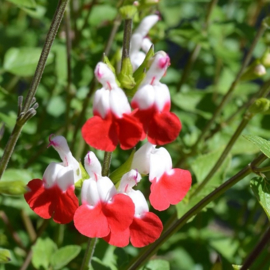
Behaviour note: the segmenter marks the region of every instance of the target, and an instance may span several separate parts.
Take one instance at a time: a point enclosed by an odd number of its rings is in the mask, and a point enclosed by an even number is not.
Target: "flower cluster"
[[[82,126],[82,135],[87,144],[97,149],[110,152],[115,150],[118,144],[124,150],[135,147],[140,141],[147,139],[146,143],[134,154],[132,161],[125,170],[120,181],[114,184],[109,176],[103,176],[101,165],[94,153],[90,152],[84,157],[84,166],[88,176],[83,178],[80,165],[74,158],[71,153],[64,137],[58,136],[49,139],[51,145],[59,153],[62,163],[51,163],[44,172],[43,179],[34,179],[28,183],[28,191],[25,195],[25,199],[33,211],[43,218],[52,218],[56,222],[64,224],[73,220],[76,228],[81,234],[91,238],[95,237],[102,238],[110,244],[121,247],[131,244],[136,247],[142,247],[155,241],[161,234],[163,227],[162,223],[158,216],[150,211],[146,199],[141,191],[133,188],[142,180],[141,175],[148,175],[151,183],[149,200],[152,207],[159,211],[165,210],[171,205],[179,203],[187,193],[191,185],[191,176],[189,171],[172,167],[172,160],[167,150],[163,147],[156,148],[156,146],[170,143],[176,139],[181,129],[181,123],[177,116],[170,111],[171,103],[170,93],[168,87],[159,81],[164,75],[170,63],[169,57],[165,52],[161,51],[156,53],[149,62],[148,70],[131,100],[131,106],[125,93],[119,85],[116,76],[107,64],[100,62],[95,69],[95,76],[102,86],[94,95],[93,116]],[[159,18],[155,15],[145,18],[133,36],[142,41],[148,31]],[[74,191],[77,181],[82,182],[80,207]],[[138,68],[138,57],[134,57],[132,65]],[[133,47],[133,53],[138,52],[139,48],[134,42]]]

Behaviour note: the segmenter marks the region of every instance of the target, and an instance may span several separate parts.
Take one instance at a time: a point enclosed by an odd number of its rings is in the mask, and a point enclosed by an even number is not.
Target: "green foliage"
[[[153,260],[151,260],[147,263],[148,264],[141,269],[143,270],[169,270],[170,268],[169,262],[165,260],[157,259]]]
[[[250,183],[251,188],[258,201],[262,207],[268,218],[269,220],[270,218],[270,184],[268,180],[262,177],[255,177],[257,178],[253,178]]]
[[[7,263],[11,260],[10,258],[11,256],[10,251],[5,249],[0,248],[0,264]]]
[[[250,135],[244,135],[243,137],[257,146],[263,154],[264,153],[269,159],[270,157],[270,142],[258,136]]]

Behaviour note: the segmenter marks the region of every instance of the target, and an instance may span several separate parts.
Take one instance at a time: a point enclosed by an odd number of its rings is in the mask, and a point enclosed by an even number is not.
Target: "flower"
[[[168,55],[165,52],[161,51],[156,53],[153,59],[150,67],[143,82],[131,101],[131,106],[135,109],[139,109],[133,113],[140,121],[143,125],[144,131],[143,139],[147,134],[147,138],[150,143],[157,145],[163,145],[174,141],[177,137],[181,129],[181,122],[175,114],[170,112],[171,103],[169,90],[167,86],[159,82],[161,78],[165,73],[170,62]]]
[[[151,42],[146,36],[149,31],[153,26],[159,19],[159,15],[149,15],[144,18],[141,22],[137,29],[136,29],[132,35],[131,39],[130,48],[130,58],[133,68],[134,71],[142,64],[145,58],[146,54],[150,48],[152,44]],[[140,51],[141,48],[144,52]]]
[[[132,200],[135,206],[135,212],[132,223],[127,230],[122,236],[122,238],[127,237],[122,240],[127,245],[130,237],[131,244],[135,247],[142,247],[154,242],[154,241],[158,239],[162,231],[163,227],[162,223],[157,215],[153,213],[149,212],[148,205],[144,196],[141,191],[133,189],[133,186],[137,184],[141,179],[141,175],[135,170],[131,170],[131,171],[123,175],[118,190],[121,193],[128,195]],[[115,240],[110,235],[103,239],[112,244]]]
[[[180,202],[185,196],[190,188],[192,180],[191,175],[189,171],[177,168],[172,169],[172,160],[167,150],[162,147],[156,150],[155,146],[149,143],[145,143],[135,154],[132,163],[131,168],[136,169],[143,174],[149,174],[149,181],[152,183],[150,189],[151,191],[149,199],[151,204],[155,209],[160,211],[165,210],[170,206],[170,204],[174,205]]]
[[[82,128],[82,135],[85,141],[91,146],[104,151],[113,151],[119,142],[122,149],[129,149],[135,146],[142,136],[142,126],[138,119],[131,114],[131,109],[126,96],[122,89],[118,87],[113,73],[106,64],[100,62],[97,65],[95,71],[95,75],[103,87],[95,93],[93,109],[95,115],[87,121]]]
[[[51,135],[49,139],[50,142],[49,146],[52,145],[54,149],[58,152],[63,162],[61,163],[57,163],[53,162],[48,165],[43,175],[43,179],[34,179],[29,182],[27,186],[29,190],[24,196],[31,209],[42,218],[47,219],[52,217],[55,222],[63,224],[71,222],[74,214],[79,205],[78,200],[74,192],[74,185],[81,177],[81,171],[78,163],[70,151],[65,138],[61,136],[57,136],[51,139]]]
[[[127,196],[123,194],[117,194],[117,190],[111,180],[107,177],[101,177],[101,167],[99,162],[93,152],[89,152],[85,158],[85,168],[91,177],[84,181],[81,192],[82,204],[76,211],[74,217],[74,224],[77,230],[82,234],[90,238],[97,237],[105,237],[110,234],[115,240],[113,244],[116,246],[123,246],[121,236],[124,231],[129,227],[133,220],[134,212],[134,205],[131,199]]]

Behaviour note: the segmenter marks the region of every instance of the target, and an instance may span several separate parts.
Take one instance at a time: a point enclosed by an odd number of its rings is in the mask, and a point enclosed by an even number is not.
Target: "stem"
[[[104,152],[104,156],[102,170],[102,176],[108,176],[109,174],[111,160],[112,154],[112,152]]]
[[[264,235],[256,246],[246,259],[242,267],[241,266],[241,270],[247,270],[253,263],[262,251],[267,243],[269,242],[270,238],[270,227],[268,227],[268,228]]]
[[[186,64],[182,74],[181,79],[177,87],[177,92],[179,92],[180,91],[183,84],[184,84],[190,73],[191,69],[197,58],[201,49],[201,48],[200,44],[197,44],[192,51],[189,57],[187,64]],[[210,20],[211,15],[214,8],[217,3],[218,0],[212,0],[209,4],[205,20],[203,27],[203,32],[206,32],[208,28]]]
[[[219,158],[212,169],[210,171],[205,178],[198,186],[190,196],[190,198],[191,198],[199,193],[211,179],[223,163],[230,151],[234,145],[236,141],[241,134],[244,128],[245,128],[252,117],[252,116],[248,117],[244,117],[237,129],[231,138],[229,142]]]
[[[71,52],[72,48],[71,33],[70,14],[70,11],[68,6],[66,11],[65,18],[65,25],[66,45],[66,50],[67,70],[67,85],[66,92],[67,90],[66,101],[66,121],[65,130],[64,134],[67,135],[69,125],[70,121],[70,117],[69,117],[71,101],[73,97],[72,91],[71,90],[72,78],[71,59]]]
[[[126,19],[124,22],[124,32],[123,43],[122,56],[121,69],[123,66],[123,61],[125,58],[129,58],[130,46],[130,42],[132,34],[132,19]]]
[[[24,106],[23,111],[27,111],[33,98],[34,97],[45,67],[46,62],[54,40],[59,28],[61,22],[64,15],[65,10],[68,3],[68,0],[59,0],[57,8],[55,13],[48,33],[45,42],[37,67],[35,72],[34,77],[26,98]]]
[[[260,172],[266,172],[270,171],[270,166],[266,166],[268,167],[258,168],[254,168],[254,171],[259,173]]]
[[[229,89],[214,113],[212,117],[207,124],[203,130],[200,137],[198,138],[193,147],[194,150],[200,142],[202,140],[205,138],[206,134],[209,130],[222,110],[223,108],[227,103],[240,79],[240,78],[244,71],[247,65],[250,61],[252,56],[253,50],[254,50],[256,45],[260,39],[267,27],[265,23],[263,22],[262,22],[258,31],[255,37],[241,67],[235,79],[231,85]]]
[[[142,249],[138,256],[128,265],[126,269],[133,270],[139,269],[139,267],[145,263],[159,248],[163,243],[177,231],[186,224],[188,220],[200,212],[204,207],[217,198],[234,185],[246,176],[253,172],[253,167],[257,166],[268,158],[263,154],[261,154],[243,169],[208,195],[183,215],[180,219],[175,221],[161,236],[158,240],[147,248]]]
[[[95,247],[97,240],[97,238],[90,238],[88,242],[86,252],[84,257],[83,262],[81,266],[80,270],[87,270],[90,263],[92,259],[92,257],[94,253]]]
[[[54,16],[48,33],[45,42],[35,73],[23,107],[22,112],[27,114],[31,105],[44,70],[47,59],[53,42],[64,14],[65,9],[68,2],[68,0],[59,0],[57,8]],[[20,135],[22,127],[26,121],[22,121],[18,117],[13,130],[10,136],[2,157],[0,161],[0,180],[6,168],[12,154],[17,141]]]

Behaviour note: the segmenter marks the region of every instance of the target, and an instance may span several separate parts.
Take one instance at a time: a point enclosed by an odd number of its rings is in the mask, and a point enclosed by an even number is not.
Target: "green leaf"
[[[270,141],[268,141],[258,136],[250,135],[243,135],[244,138],[256,145],[257,145],[261,152],[265,154],[269,159],[270,157]]]
[[[120,182],[121,178],[123,175],[131,170],[131,165],[133,160],[133,156],[134,156],[136,150],[134,149],[128,159],[118,168],[110,174],[110,178],[114,184],[116,184]]]
[[[170,270],[170,266],[168,261],[159,259],[155,260],[151,260],[147,263],[148,264],[141,269],[143,270]]]
[[[6,0],[8,1],[19,6],[27,7],[30,8],[34,8],[36,7],[36,3],[35,0]]]
[[[80,170],[81,168],[82,178],[75,183],[75,187],[77,188],[81,188],[84,180],[88,179],[90,178],[88,174],[84,168],[81,162],[79,162]]]
[[[50,100],[49,105],[48,103],[47,110],[48,114],[49,114],[55,117],[58,117],[65,112],[66,106],[65,99],[60,96],[53,96]]]
[[[81,247],[77,245],[70,245],[59,249],[53,254],[50,261],[54,269],[60,269],[64,266],[66,265],[78,255],[81,250]]]
[[[242,266],[243,265],[232,265],[233,269],[234,270],[240,270]]]
[[[34,266],[34,267],[38,269],[38,268],[42,267],[45,269],[49,269],[50,259],[57,249],[57,247],[55,243],[49,238],[47,238],[43,239],[39,238],[36,243],[32,248],[33,254],[32,259],[32,263]]]
[[[9,250],[0,248],[0,264],[5,263],[7,263],[11,261],[11,255]]]
[[[18,180],[16,181],[0,181],[0,194],[2,193],[10,195],[21,195],[27,192],[26,186],[25,185],[23,181]]]
[[[251,188],[254,193],[260,204],[264,210],[268,218],[270,219],[270,183],[268,180],[261,177],[256,177],[252,179],[250,183]]]
[[[33,76],[39,59],[42,51],[40,48],[10,48],[6,53],[4,59],[4,65],[3,63],[4,70],[18,76]],[[48,64],[52,63],[53,59],[53,55],[49,54],[46,64]]]
[[[107,5],[95,5],[92,9],[91,16],[90,14],[89,20],[89,24],[92,26],[96,26],[100,24],[104,21],[109,21],[114,19],[117,14],[117,10],[116,7],[111,6]],[[104,16],[105,15],[107,16]]]

